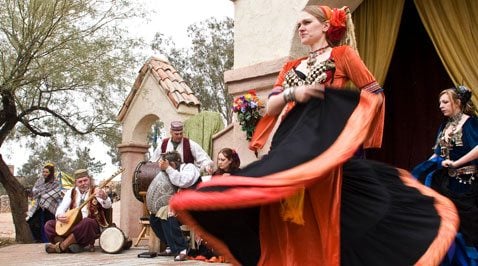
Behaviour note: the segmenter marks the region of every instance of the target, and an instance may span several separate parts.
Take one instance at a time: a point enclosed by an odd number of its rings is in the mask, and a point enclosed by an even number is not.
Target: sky
[[[129,31],[136,37],[142,37],[149,44],[156,33],[160,32],[167,36],[170,36],[178,47],[184,48],[190,46],[190,40],[187,36],[187,27],[190,25],[212,17],[221,18],[227,17],[234,18],[234,6],[232,1],[228,0],[136,0],[137,3],[142,4],[145,9],[151,11],[149,18],[139,18],[126,23],[133,29]],[[20,147],[19,143],[10,143],[10,145],[4,145],[0,148],[0,152],[7,164],[15,166],[15,176],[20,167],[28,161],[29,154],[29,150]],[[100,180],[108,177],[117,170],[106,153],[106,148],[100,143],[95,143],[90,146],[92,150],[91,155],[97,159],[107,164],[102,172],[94,178]],[[144,51],[147,57],[154,55],[153,51]],[[137,65],[137,70],[141,67]],[[118,177],[113,180],[118,180]]]
[[[233,2],[229,0],[138,0],[139,3],[143,3],[145,8],[152,11],[150,21],[145,21],[144,19],[140,19],[132,24],[140,36],[145,38],[148,43],[153,39],[155,33],[159,32],[172,37],[177,46],[186,47],[190,45],[190,40],[188,39],[186,30],[189,25],[196,23],[211,17],[222,18],[227,17],[234,18],[234,9]]]

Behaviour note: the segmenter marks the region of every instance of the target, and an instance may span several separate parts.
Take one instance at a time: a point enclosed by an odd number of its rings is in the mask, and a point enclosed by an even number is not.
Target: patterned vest
[[[87,205],[88,211],[88,217],[96,220],[98,224],[102,227],[108,227],[109,223],[107,222],[105,214],[105,210],[97,200],[95,196]],[[70,209],[73,209],[77,207],[76,204],[76,190],[74,187],[71,194],[71,198]],[[94,191],[95,187],[91,187],[93,188],[90,188],[90,194],[91,196]]]

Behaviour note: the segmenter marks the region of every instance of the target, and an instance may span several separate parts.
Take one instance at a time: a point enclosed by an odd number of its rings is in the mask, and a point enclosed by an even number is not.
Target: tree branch
[[[97,127],[98,129],[99,125],[97,126],[90,125],[88,130],[83,131],[79,129],[69,122],[66,118],[54,111],[46,107],[37,106],[33,106],[19,114],[18,117],[19,121],[24,125],[33,133],[36,135],[45,136],[51,136],[51,133],[45,132],[41,132],[36,130],[29,124],[27,120],[24,119],[27,115],[32,113],[35,111],[43,111],[48,113],[54,117],[62,122],[77,134],[84,135],[93,132]],[[103,122],[98,124],[100,124],[100,125],[105,123]]]

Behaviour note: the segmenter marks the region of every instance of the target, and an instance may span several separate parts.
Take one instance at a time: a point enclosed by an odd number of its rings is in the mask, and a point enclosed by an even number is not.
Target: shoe
[[[45,245],[45,251],[48,253],[63,253],[63,252],[60,247],[60,242],[55,243],[57,244],[53,244],[49,243]]]
[[[53,240],[53,243],[63,242],[64,240],[64,238],[59,236],[55,236]]]
[[[85,250],[87,250],[89,252],[95,252],[95,246],[90,244],[90,246],[89,244],[86,248],[85,246]]]
[[[84,251],[84,248],[78,244],[76,243],[72,244],[68,247],[69,252],[74,253],[79,253]]]
[[[174,257],[174,261],[186,261],[188,258],[187,254],[183,254],[182,253],[178,254],[178,255]]]
[[[157,253],[158,256],[173,256],[175,255],[168,246],[164,251]]]

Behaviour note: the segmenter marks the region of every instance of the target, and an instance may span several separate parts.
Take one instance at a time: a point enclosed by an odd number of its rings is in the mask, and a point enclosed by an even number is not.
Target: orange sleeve
[[[362,89],[368,85],[372,83],[376,83],[375,79],[363,62],[355,50],[348,46],[342,46],[337,48],[337,56],[335,57],[337,70],[343,73],[342,74],[353,82],[357,88]]]
[[[348,46],[335,47],[334,58],[336,61],[336,73],[334,77],[334,81],[331,85],[335,87],[344,87],[347,80],[351,80],[363,93],[371,92],[372,93],[376,93],[376,96],[382,98],[382,104],[378,106],[375,111],[375,116],[369,133],[364,143],[364,148],[380,148],[382,143],[384,126],[385,108],[385,98],[383,92],[377,92],[381,90],[380,85],[376,82],[375,78],[371,73],[355,50]]]

